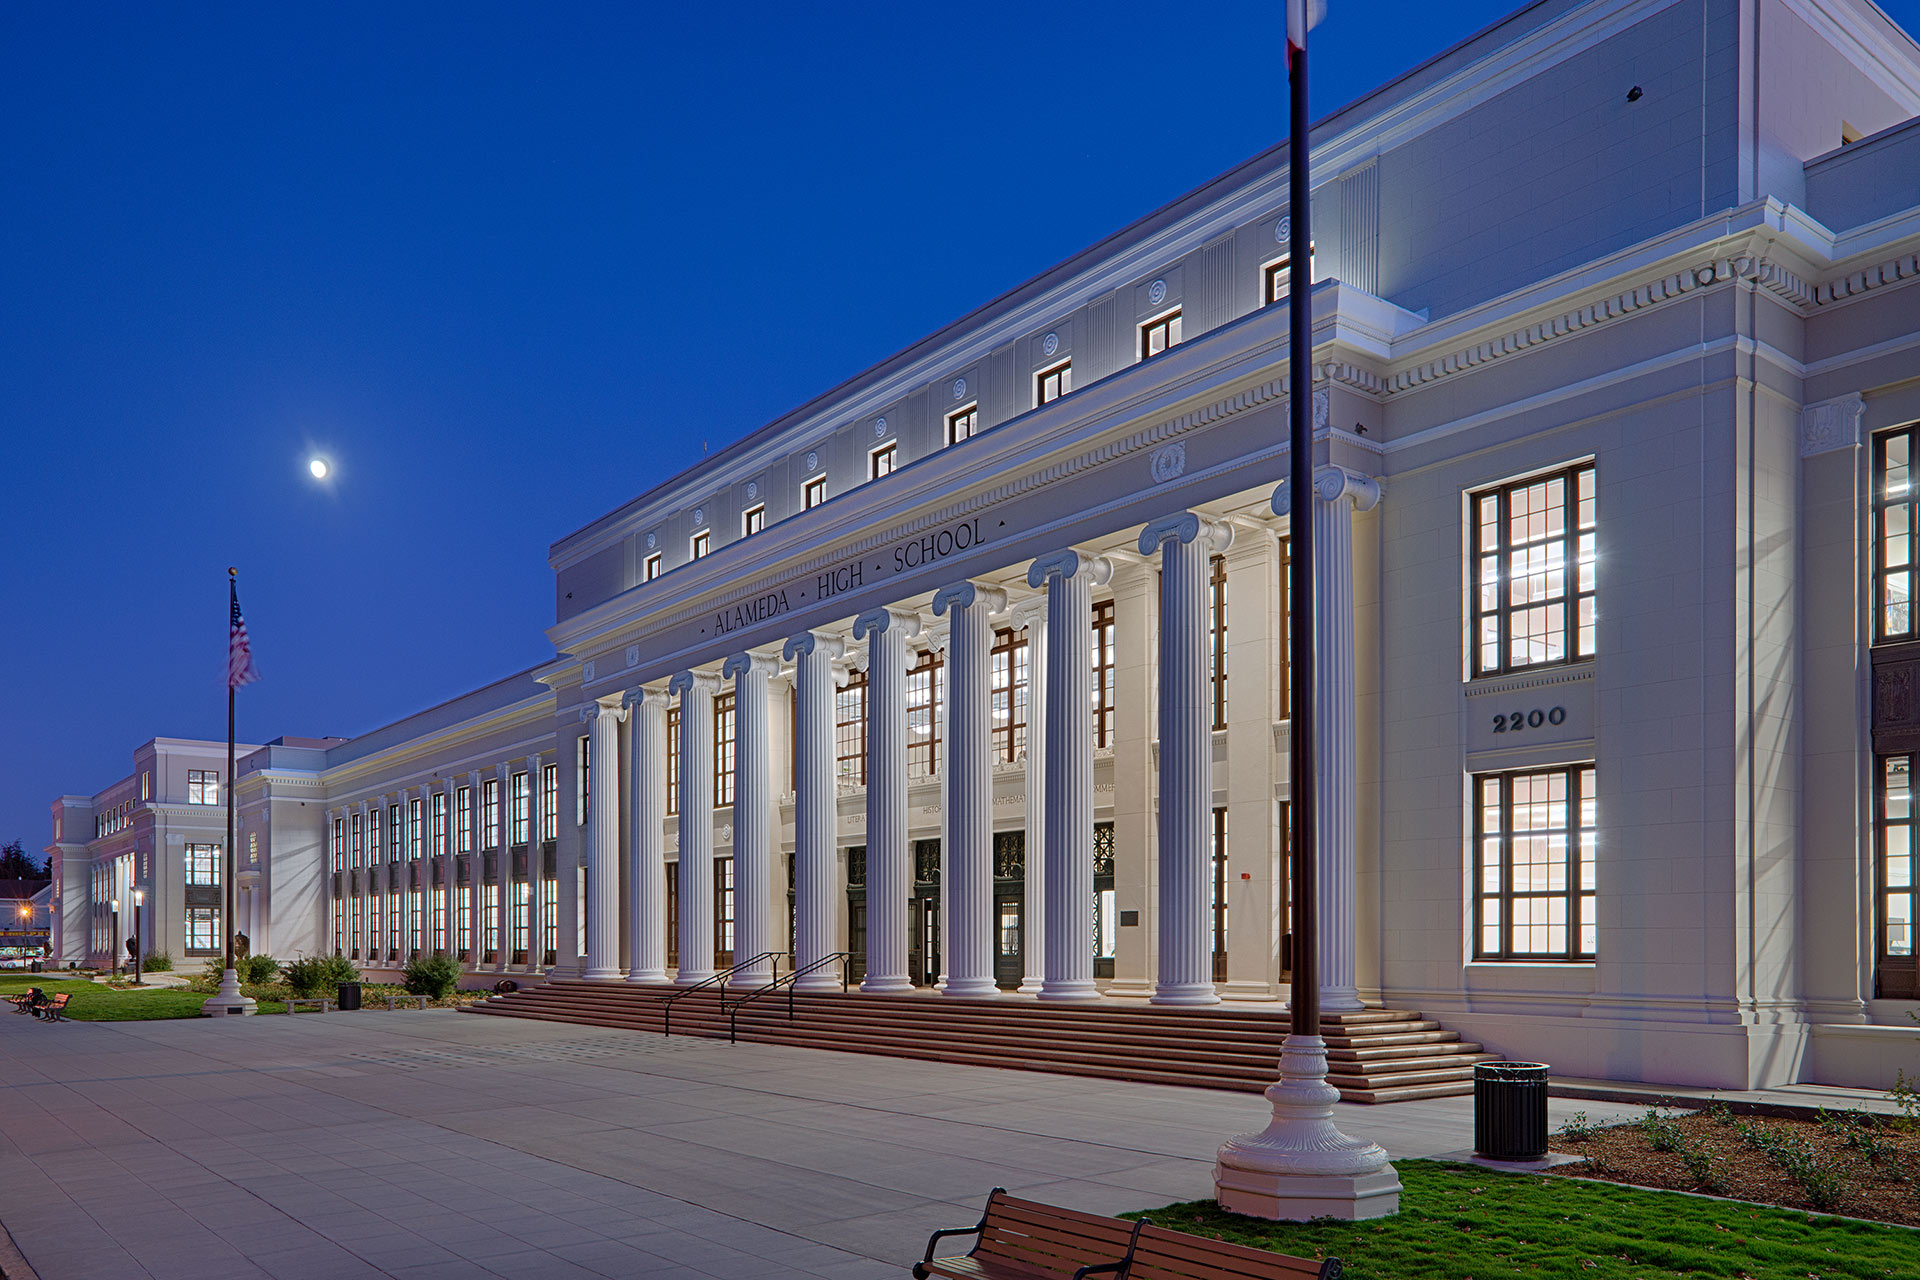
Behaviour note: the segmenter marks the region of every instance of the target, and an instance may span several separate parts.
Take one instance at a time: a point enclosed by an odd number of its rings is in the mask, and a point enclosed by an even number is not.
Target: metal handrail
[[[740,1008],[783,986],[787,989],[789,1022],[794,1018],[794,984],[798,978],[835,962],[842,962],[842,993],[849,990],[851,961],[858,953],[842,951],[832,953],[791,972],[784,978],[776,976],[772,981],[728,1005],[723,994],[721,1012],[729,1014],[729,1043],[737,1043],[737,1019]]]
[[[765,951],[737,963],[696,984],[680,989],[665,999],[663,1013],[663,1035],[670,1036],[670,1025],[672,1006],[678,999],[718,983],[724,1008],[726,980],[739,971],[758,964],[764,960],[773,960],[777,974],[778,959],[787,956],[787,952]]]

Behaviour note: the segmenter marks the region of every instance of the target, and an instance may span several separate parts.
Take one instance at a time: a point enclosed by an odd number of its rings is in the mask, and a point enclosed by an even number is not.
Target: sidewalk
[[[353,1016],[12,1027],[0,1019],[0,1218],[42,1280],[155,1277],[159,1280],[351,1280],[356,1277],[648,1277],[652,1280],[781,1276],[899,1280],[933,1228],[973,1222],[991,1186],[1107,1214],[1211,1195],[1212,1153],[1223,1139],[1266,1123],[1260,1096],[1142,1085],[430,1012]],[[1341,1124],[1403,1156],[1452,1154],[1472,1145],[1470,1098],[1341,1109]],[[1553,1124],[1582,1108],[1598,1119],[1636,1115],[1644,1106],[1555,1100]]]

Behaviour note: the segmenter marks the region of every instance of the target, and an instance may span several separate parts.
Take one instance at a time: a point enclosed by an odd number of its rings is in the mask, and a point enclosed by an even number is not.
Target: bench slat
[[[1289,1280],[1294,1277],[1318,1277],[1324,1263],[1206,1238],[1149,1225],[1141,1230],[1128,1273],[1129,1280],[1259,1280]]]
[[[1083,1266],[1116,1262],[1124,1257],[1135,1231],[1133,1224],[1105,1217],[1019,1199],[997,1191],[989,1200],[978,1242],[965,1258],[940,1257],[924,1265],[928,1274],[984,1280],[1064,1280]]]

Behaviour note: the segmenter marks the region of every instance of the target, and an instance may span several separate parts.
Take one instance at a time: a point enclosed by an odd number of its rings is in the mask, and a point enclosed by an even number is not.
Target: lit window
[[[219,909],[215,907],[189,907],[186,911],[186,948],[189,953],[211,953],[220,951],[223,944]]]
[[[1068,360],[1036,374],[1036,401],[1038,405],[1044,405],[1072,391],[1071,364]]]
[[[1475,957],[1484,960],[1591,960],[1596,952],[1596,795],[1594,766],[1585,764],[1557,768],[1478,775],[1474,777],[1475,829]]]
[[[1113,744],[1115,705],[1116,650],[1115,633],[1115,605],[1111,599],[1094,603],[1091,622],[1092,634],[1091,652],[1094,743],[1100,748]]]
[[[1916,974],[1915,945],[1916,908],[1920,906],[1920,892],[1916,892],[1913,839],[1914,820],[1911,775],[1911,754],[1881,757],[1875,819],[1877,916],[1876,923],[1876,995],[1883,999],[1920,999],[1920,974]]]
[[[473,814],[471,805],[472,791],[471,786],[462,786],[457,789],[456,808],[456,853],[469,854],[474,850],[473,833]]]
[[[690,546],[690,559],[695,560],[703,558],[709,553],[711,546],[711,534],[709,530],[703,530],[693,535]]]
[[[422,822],[422,804],[421,799],[416,798],[408,800],[407,820],[407,856],[409,860],[416,860],[421,856],[423,839]]]
[[[1026,745],[1029,691],[1029,648],[1026,629],[1000,629],[995,632],[995,641],[990,653],[990,708],[992,755],[995,761],[1013,762],[1018,760]]]
[[[448,795],[444,792],[437,792],[432,795],[431,816],[432,827],[431,836],[432,854],[437,857],[448,853]]]
[[[590,801],[590,781],[591,759],[590,737],[583,736],[577,739],[576,760],[576,825],[584,825],[588,820]]]
[[[662,564],[662,553],[655,552],[647,556],[644,562],[643,581],[651,582],[660,576]]]
[[[871,452],[869,472],[871,479],[878,479],[891,474],[894,470],[897,453],[897,442],[891,442]]]
[[[389,861],[397,862],[401,859],[402,829],[401,806],[397,803],[389,806],[388,827]]]
[[[353,868],[358,868],[363,865],[364,855],[364,840],[363,815],[357,812],[351,815],[350,827],[351,839],[349,851],[349,865]]]
[[[1181,342],[1182,321],[1180,312],[1176,310],[1146,323],[1140,327],[1140,359],[1146,360]]]
[[[542,797],[541,802],[541,840],[552,840],[557,838],[558,774],[557,765],[549,764],[542,767],[541,776]]]
[[[824,474],[808,479],[803,486],[803,509],[811,509],[823,503],[827,497],[827,481]]]
[[[221,863],[220,846],[216,844],[196,844],[190,843],[185,846],[185,884],[195,886],[218,886],[221,882]]]
[[[734,694],[729,692],[715,696],[713,703],[713,734],[714,746],[713,803],[716,808],[733,804],[733,785],[735,770],[736,722]]]
[[[188,770],[188,790],[187,803],[199,805],[216,805],[220,803],[219,790],[219,776],[217,771],[207,770]]]
[[[1290,274],[1291,258],[1289,253],[1264,267],[1263,305],[1268,305],[1288,298],[1290,291]],[[1309,269],[1310,277],[1316,265],[1315,256],[1318,245],[1309,245]]]
[[[679,785],[679,707],[671,706],[667,709],[666,724],[666,736],[667,814],[672,815],[678,813]]]
[[[1912,604],[1915,569],[1914,543],[1916,510],[1920,505],[1920,495],[1916,494],[1913,473],[1914,427],[1908,427],[1875,436],[1873,497],[1875,548],[1874,553],[1875,626],[1877,639],[1906,639],[1916,634]]]
[[[867,676],[863,670],[853,670],[846,685],[836,691],[835,702],[836,775],[840,782],[863,785],[865,781]]]
[[[336,871],[344,870],[346,851],[346,830],[344,817],[335,817],[332,824],[330,847],[331,870]]]
[[[531,835],[529,821],[530,784],[528,774],[522,771],[511,775],[509,804],[510,808],[511,844],[524,845],[528,843]]]
[[[1212,675],[1213,728],[1218,730],[1227,728],[1226,684],[1227,680],[1227,579],[1225,557],[1216,555],[1211,558],[1209,581],[1209,627]]]
[[[757,505],[746,510],[743,514],[743,536],[749,537],[762,531],[765,523],[765,505]]]
[[[1595,652],[1597,530],[1594,465],[1587,463],[1476,493],[1471,497],[1473,582],[1470,591],[1475,677],[1587,658]]]
[[[485,779],[482,788],[482,835],[483,847],[489,849],[497,847],[499,837],[500,801],[498,779]]]
[[[972,438],[978,430],[978,404],[973,404],[946,416],[946,444],[951,445]]]
[[[907,673],[906,700],[908,740],[907,745],[908,770],[911,776],[935,776],[940,764],[941,726],[944,720],[944,701],[945,687],[943,651],[930,648],[918,654]]]

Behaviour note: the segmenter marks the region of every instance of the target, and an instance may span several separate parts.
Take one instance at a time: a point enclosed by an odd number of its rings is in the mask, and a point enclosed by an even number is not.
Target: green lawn
[[[1404,1189],[1398,1216],[1361,1223],[1272,1223],[1221,1212],[1211,1200],[1174,1205],[1147,1212],[1156,1224],[1300,1256],[1342,1258],[1347,1280],[1491,1280],[1495,1277],[1579,1277],[1583,1280],[1652,1280],[1656,1277],[1725,1277],[1729,1280],[1825,1280],[1920,1276],[1920,1231],[1565,1178],[1510,1174],[1433,1161],[1396,1161]]]
[[[164,988],[118,991],[83,980],[51,978],[32,975],[0,977],[0,997],[23,993],[36,985],[50,995],[66,992],[72,996],[64,1013],[75,1021],[122,1021],[196,1017],[208,995],[182,989]],[[259,1007],[262,1013],[284,1013],[284,1005],[262,1001]],[[0,1005],[0,1016],[12,1016],[12,1005]]]

